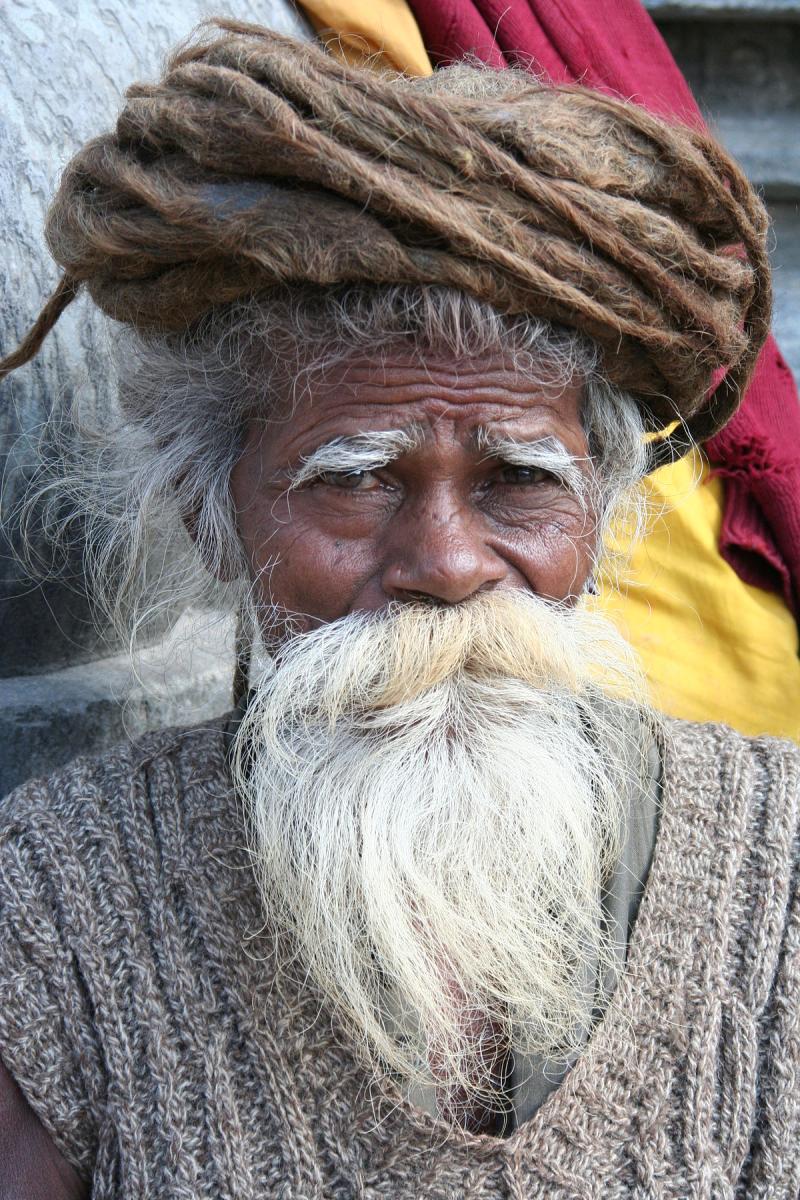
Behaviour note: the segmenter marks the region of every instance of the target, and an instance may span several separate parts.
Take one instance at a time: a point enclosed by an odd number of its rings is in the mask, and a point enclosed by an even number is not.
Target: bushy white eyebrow
[[[478,431],[477,439],[479,448],[486,451],[488,456],[495,457],[511,465],[543,469],[557,478],[562,485],[585,503],[588,486],[586,475],[580,464],[587,462],[586,458],[574,455],[553,434],[527,442],[483,428]]]
[[[384,468],[395,459],[417,447],[421,438],[421,431],[413,429],[374,431],[335,438],[319,447],[308,455],[301,458],[299,465],[289,470],[290,488],[295,489],[329,472],[346,473],[378,470]]]

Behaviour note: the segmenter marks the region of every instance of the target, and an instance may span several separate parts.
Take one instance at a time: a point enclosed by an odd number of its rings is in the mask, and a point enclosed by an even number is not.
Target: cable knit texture
[[[262,916],[246,852],[243,819],[228,784],[221,730],[209,726],[154,735],[21,788],[3,803],[0,839],[0,1053],[63,1152],[92,1183],[94,1200],[267,1200],[397,1200],[651,1198],[797,1197],[800,1186],[800,921],[797,884],[799,752],[786,743],[747,740],[720,726],[673,725],[665,752],[664,811],[651,872],[629,950],[628,971],[588,1047],[561,1087],[508,1139],[448,1133],[393,1092],[372,1085],[315,995],[298,981]]]

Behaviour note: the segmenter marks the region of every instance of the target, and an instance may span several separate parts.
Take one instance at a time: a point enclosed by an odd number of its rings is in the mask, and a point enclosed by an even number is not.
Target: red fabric
[[[575,81],[626,97],[662,115],[701,125],[703,120],[691,92],[662,37],[639,0],[409,0],[433,63],[441,65],[472,54],[494,66],[523,65],[558,82]],[[745,582],[781,593],[798,618],[800,601],[800,403],[795,382],[773,339],[768,340],[743,404],[727,428],[704,445],[715,472],[726,480],[725,504],[719,551]]]

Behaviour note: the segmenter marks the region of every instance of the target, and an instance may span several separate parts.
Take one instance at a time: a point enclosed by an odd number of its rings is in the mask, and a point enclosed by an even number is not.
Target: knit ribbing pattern
[[[507,1139],[446,1134],[438,1123],[368,1081],[318,998],[298,981],[265,925],[246,852],[244,824],[228,783],[221,730],[211,727],[158,733],[20,789],[3,803],[0,825],[0,1053],[63,1152],[92,1183],[95,1200],[267,1200],[421,1200],[535,1200],[796,1197],[800,1188],[800,918],[798,903],[800,753],[786,743],[747,740],[722,727],[674,724],[666,742],[662,820],[651,872],[629,950],[628,971],[583,1056],[534,1117]]]

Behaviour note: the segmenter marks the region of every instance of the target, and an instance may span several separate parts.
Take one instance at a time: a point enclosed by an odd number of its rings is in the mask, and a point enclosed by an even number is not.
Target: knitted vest
[[[800,1189],[800,913],[797,906],[799,752],[785,743],[746,740],[723,727],[674,724],[665,752],[662,818],[651,871],[631,941],[626,974],[582,1057],[536,1114],[507,1139],[449,1132],[385,1085],[370,1084],[317,997],[287,969],[275,969],[280,954],[264,923],[244,845],[243,822],[227,780],[221,731],[211,727],[156,734],[94,760],[80,760],[48,781],[30,783],[3,803],[0,839],[0,1054],[63,1153],[92,1182],[94,1200],[422,1200],[700,1198],[796,1198]]]

